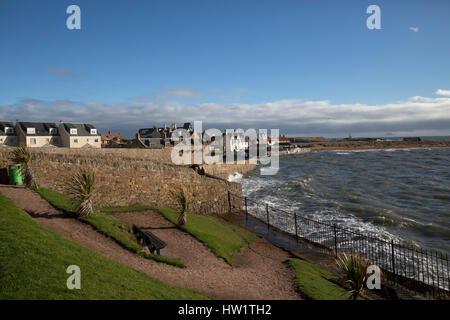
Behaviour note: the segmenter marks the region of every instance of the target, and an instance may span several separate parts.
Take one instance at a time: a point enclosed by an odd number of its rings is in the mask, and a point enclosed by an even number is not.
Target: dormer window
[[[77,129],[75,128],[71,128],[70,131],[71,136],[72,135],[76,135],[77,133]]]
[[[14,132],[14,128],[10,127],[5,127],[5,133],[8,134],[13,134]]]
[[[90,129],[91,136],[92,135],[96,135],[97,133],[97,129]]]
[[[27,134],[35,134],[36,132],[35,128],[27,128]]]
[[[52,134],[57,134],[57,128],[49,128],[49,134],[54,135]]]

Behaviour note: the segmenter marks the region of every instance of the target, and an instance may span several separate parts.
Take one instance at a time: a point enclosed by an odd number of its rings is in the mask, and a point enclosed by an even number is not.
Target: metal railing
[[[449,257],[439,252],[425,249],[407,244],[400,240],[385,238],[380,235],[371,235],[334,224],[309,218],[296,212],[289,212],[272,206],[266,203],[256,201],[228,192],[228,212],[239,211],[244,213],[246,217],[251,216],[267,225],[267,234],[273,228],[295,237],[298,244],[300,241],[309,243],[322,252],[336,256],[341,253],[357,253],[364,257],[369,263],[377,265],[382,271],[384,277],[388,280],[402,285],[419,293],[435,297],[450,297],[450,278]],[[236,203],[241,203],[241,207],[236,207]]]

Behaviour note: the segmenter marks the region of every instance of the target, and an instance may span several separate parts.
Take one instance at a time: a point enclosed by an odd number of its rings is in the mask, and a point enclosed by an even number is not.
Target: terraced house
[[[101,139],[98,133],[96,128],[91,124],[83,123],[74,123],[64,122],[60,121],[59,130],[60,135],[61,139],[61,146],[71,148],[101,148]]]
[[[16,123],[17,143],[20,145],[24,145],[30,147],[59,147],[61,142],[58,131],[58,127],[55,123],[33,122],[25,122],[17,121]]]
[[[0,121],[0,146],[13,146],[17,145],[17,137],[14,126],[12,122],[4,121]]]

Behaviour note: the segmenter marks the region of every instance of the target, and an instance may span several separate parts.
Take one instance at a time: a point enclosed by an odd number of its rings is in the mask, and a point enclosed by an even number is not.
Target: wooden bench
[[[149,231],[145,231],[135,225],[133,225],[133,231],[139,244],[145,246],[147,246],[150,251],[152,254],[156,251],[157,254],[160,255],[160,250],[166,247],[166,243],[160,239],[155,235]]]

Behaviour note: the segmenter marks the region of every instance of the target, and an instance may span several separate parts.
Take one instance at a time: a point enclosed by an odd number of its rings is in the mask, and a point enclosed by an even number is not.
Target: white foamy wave
[[[235,172],[234,174],[230,174],[227,179],[230,182],[241,182],[243,175],[241,173]]]

